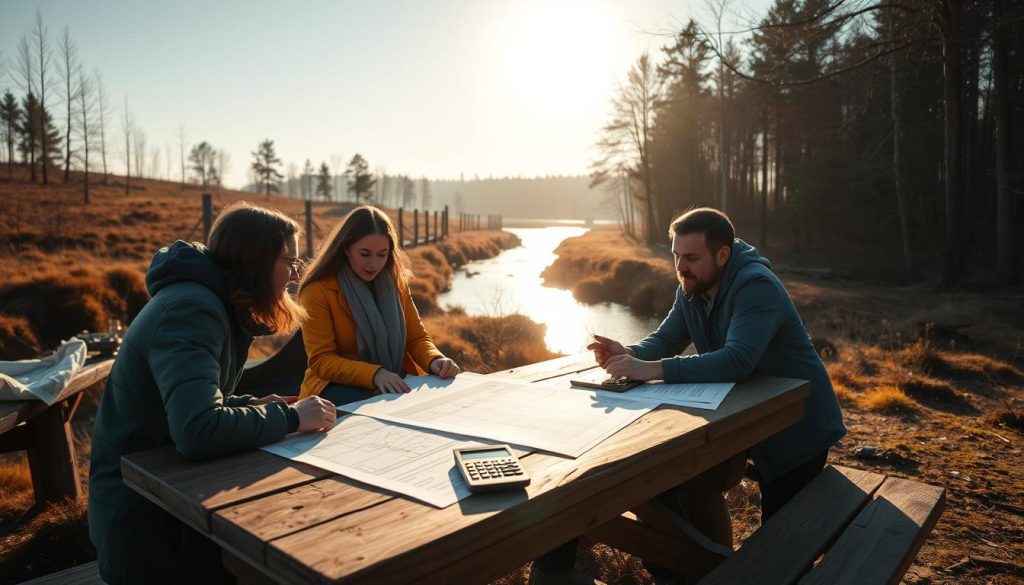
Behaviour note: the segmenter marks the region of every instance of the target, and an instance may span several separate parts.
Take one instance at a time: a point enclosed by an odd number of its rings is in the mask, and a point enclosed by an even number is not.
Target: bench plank
[[[91,562],[24,582],[20,585],[103,585],[98,570],[98,565],[96,561]]]
[[[702,585],[725,584],[788,584],[795,583],[814,561],[842,531],[870,499],[872,494],[884,483],[885,476],[865,471],[838,466],[829,466],[750,537],[743,545],[739,554],[732,555],[702,581]],[[827,515],[822,514],[822,510],[829,510]]]
[[[800,581],[801,585],[827,584],[831,585],[854,584],[898,584],[944,509],[945,489],[900,478],[889,477],[877,491],[871,502],[861,511],[835,544],[826,554],[822,562]]]

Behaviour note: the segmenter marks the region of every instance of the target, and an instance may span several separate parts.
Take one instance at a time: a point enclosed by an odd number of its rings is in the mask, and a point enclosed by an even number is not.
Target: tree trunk
[[[944,73],[943,78],[944,100],[945,222],[945,277],[947,282],[955,282],[964,278],[966,243],[964,238],[963,195],[961,186],[962,172],[962,108],[960,91],[962,83],[961,45],[962,0],[945,0],[939,14],[944,28],[942,37]]]
[[[995,104],[997,201],[996,206],[996,240],[997,270],[999,282],[1003,284],[1011,284],[1015,279],[1015,252],[1014,231],[1012,225],[1012,194],[1010,186],[1011,153],[1012,149],[1010,124],[1011,118],[1007,69],[1007,45],[1006,24],[1002,22],[1003,0],[994,0],[992,13],[993,29],[993,69]]]
[[[902,181],[900,155],[902,127],[902,116],[900,100],[901,96],[898,84],[898,77],[896,69],[896,55],[892,54],[890,58],[890,72],[891,112],[893,127],[893,183],[897,204],[900,226],[900,232],[903,254],[904,266],[908,277],[913,269],[912,253],[908,223],[908,213]],[[890,19],[894,16],[894,9],[890,9]],[[891,21],[889,26],[895,26]]]
[[[762,134],[761,173],[761,196],[760,231],[760,244],[763,249],[767,248],[768,244],[767,239],[767,225],[766,221],[767,211],[767,202],[769,197],[767,184],[768,176],[768,118],[767,107],[763,112],[762,120],[763,130]]]

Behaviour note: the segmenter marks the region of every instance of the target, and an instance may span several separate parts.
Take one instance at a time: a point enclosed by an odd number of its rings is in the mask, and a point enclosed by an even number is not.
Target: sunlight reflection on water
[[[588,229],[580,227],[546,227],[542,228],[506,228],[522,240],[523,245],[493,258],[468,264],[455,274],[450,292],[440,295],[439,304],[444,309],[461,305],[469,315],[493,315],[519,313],[547,326],[546,342],[550,350],[567,354],[583,351],[593,333],[604,335],[626,343],[638,340],[657,327],[658,319],[637,317],[624,306],[610,303],[587,305],[577,302],[568,290],[544,287],[539,274],[556,259],[554,249],[565,239],[584,234]]]

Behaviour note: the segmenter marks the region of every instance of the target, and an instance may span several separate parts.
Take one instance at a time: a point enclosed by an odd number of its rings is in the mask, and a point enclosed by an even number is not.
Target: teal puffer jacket
[[[121,479],[120,458],[127,454],[171,444],[186,458],[196,460],[211,458],[279,441],[288,431],[288,407],[281,403],[251,406],[252,396],[232,396],[253,337],[225,299],[225,276],[201,245],[179,242],[156,253],[147,275],[147,287],[152,297],[128,329],[112,369],[98,409],[92,440],[88,516],[90,537],[98,552],[101,577],[108,583],[176,582],[181,580],[181,524],[125,485]]]
[[[636,357],[643,360],[660,360],[665,381],[672,383],[701,382],[739,382],[755,374],[809,380],[811,387],[803,419],[749,449],[762,479],[770,481],[808,461],[836,443],[846,432],[840,408],[828,374],[787,291],[770,268],[770,263],[748,244],[736,238],[709,314],[702,296],[685,294],[679,287],[672,309],[657,330],[631,347]],[[678,356],[692,342],[698,354],[690,356]]]

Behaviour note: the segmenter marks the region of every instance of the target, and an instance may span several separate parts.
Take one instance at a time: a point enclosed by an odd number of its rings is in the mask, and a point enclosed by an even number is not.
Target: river
[[[590,305],[577,302],[568,290],[543,286],[540,273],[555,260],[554,250],[565,239],[581,235],[589,230],[582,227],[542,227],[538,228],[505,228],[521,238],[522,246],[504,252],[493,258],[469,263],[455,273],[450,291],[439,296],[440,307],[447,309],[460,305],[469,315],[492,315],[519,313],[547,326],[545,342],[551,351],[568,354],[583,351],[594,332],[626,343],[638,340],[658,326],[659,319],[639,317],[631,313],[627,307],[613,303]]]

